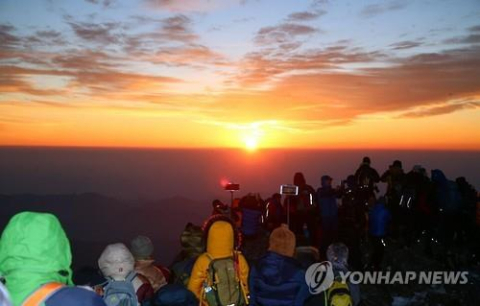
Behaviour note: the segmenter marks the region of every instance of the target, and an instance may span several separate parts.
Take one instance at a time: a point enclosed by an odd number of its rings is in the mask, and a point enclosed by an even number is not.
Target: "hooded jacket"
[[[126,246],[123,243],[109,244],[102,253],[98,261],[99,267],[105,277],[113,279],[117,281],[125,280],[130,273],[134,271],[134,257]],[[141,303],[152,298],[153,296],[153,290],[148,280],[142,275],[137,275],[132,281],[137,297],[138,302]]]
[[[216,221],[211,226],[208,232],[206,252],[199,256],[194,265],[188,285],[188,289],[193,292],[200,301],[203,293],[203,284],[206,279],[207,281],[207,270],[211,261],[209,255],[212,259],[216,259],[230,257],[234,255],[234,231],[231,224],[225,221]],[[248,281],[249,267],[243,255],[239,254],[238,258],[239,262],[239,278],[248,294]]]
[[[0,274],[5,277],[8,289],[14,306],[18,306],[31,294],[44,284],[56,282],[72,286],[72,272],[70,267],[72,258],[69,241],[59,221],[54,215],[45,213],[23,212],[14,216],[7,225],[0,240]],[[61,305],[78,306],[83,305],[102,306],[106,304],[94,293],[83,289],[66,287],[55,292],[46,302],[45,306],[57,306]]]

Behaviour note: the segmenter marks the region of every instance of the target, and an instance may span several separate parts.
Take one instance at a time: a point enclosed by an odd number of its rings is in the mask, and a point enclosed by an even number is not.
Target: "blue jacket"
[[[383,203],[377,203],[370,212],[369,217],[369,231],[372,236],[377,237],[382,237],[386,236],[387,232],[387,227],[391,217],[390,213]]]
[[[319,204],[320,214],[322,219],[329,218],[338,218],[338,214],[337,197],[336,191],[331,187],[327,187],[318,188],[317,193],[317,201]]]
[[[95,293],[82,288],[74,287],[66,287],[61,289],[54,293],[51,297],[46,300],[45,306],[66,306],[64,305],[73,306],[105,306],[105,304],[101,297]]]
[[[254,235],[258,233],[261,225],[261,221],[262,213],[260,210],[256,210],[247,208],[242,208],[242,221],[241,230],[244,235],[249,236]]]
[[[301,267],[298,261],[292,258],[284,256],[274,252],[269,251],[251,270],[249,279],[250,299],[250,305],[259,306],[268,306],[272,305],[279,306],[302,306],[309,295],[308,287],[305,281],[305,272]]]

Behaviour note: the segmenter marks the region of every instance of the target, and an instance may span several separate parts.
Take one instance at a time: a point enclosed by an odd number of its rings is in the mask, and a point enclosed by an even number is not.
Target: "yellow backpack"
[[[352,306],[353,302],[351,297],[349,288],[347,283],[342,283],[341,279],[337,277],[332,284],[328,290],[326,295],[327,299],[327,306]]]

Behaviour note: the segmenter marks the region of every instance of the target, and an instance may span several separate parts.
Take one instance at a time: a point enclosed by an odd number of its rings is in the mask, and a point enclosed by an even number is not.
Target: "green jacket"
[[[46,213],[23,212],[14,216],[7,225],[0,239],[0,274],[6,278],[6,286],[11,296],[14,305],[20,305],[24,300],[28,296],[40,286],[50,282],[59,282],[72,286],[72,272],[70,267],[72,258],[69,241],[59,221],[54,215]]]

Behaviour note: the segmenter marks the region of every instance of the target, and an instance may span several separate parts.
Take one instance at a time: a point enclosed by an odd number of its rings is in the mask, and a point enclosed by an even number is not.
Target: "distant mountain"
[[[60,220],[72,243],[72,249],[74,256],[74,263],[76,267],[87,265],[96,265],[96,261],[104,247],[109,243],[122,242],[128,245],[130,240],[139,234],[149,236],[155,244],[157,259],[164,264],[169,264],[179,249],[179,237],[186,223],[190,222],[201,224],[206,217],[208,217],[210,206],[181,196],[177,196],[156,201],[141,201],[135,202],[125,201],[95,193],[42,195],[28,194],[6,195],[0,193],[0,228],[3,229],[12,216],[23,211],[49,212],[56,215]]]

